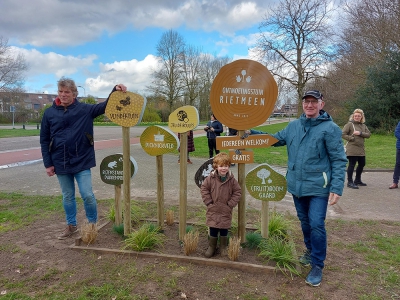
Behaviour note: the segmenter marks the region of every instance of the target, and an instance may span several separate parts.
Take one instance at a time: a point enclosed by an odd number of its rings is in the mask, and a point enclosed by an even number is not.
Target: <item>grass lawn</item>
[[[370,138],[365,140],[366,158],[366,165],[365,169],[393,169],[396,158],[396,138],[392,135],[382,135],[372,134]],[[254,161],[257,163],[267,163],[271,165],[286,166],[287,162],[287,157],[286,146],[281,147],[257,148],[251,149],[254,153]],[[196,151],[191,153],[190,156],[195,157],[208,157],[208,149],[206,136],[203,136],[194,138]],[[255,128],[257,130],[270,133],[275,133],[287,126],[287,123],[266,125]]]
[[[396,139],[393,134],[387,135],[372,134],[370,139],[365,139],[366,157],[366,165],[365,169],[393,169],[395,163],[396,149]],[[282,166],[286,166],[287,162],[287,158],[286,147],[270,147],[268,148],[255,148],[251,150],[254,152],[254,161],[257,163],[267,163],[271,165]],[[25,130],[23,129],[0,129],[0,138],[12,137],[35,136],[39,135],[40,130],[34,129]],[[196,151],[189,154],[192,157],[197,157],[208,158],[208,152],[207,139],[204,133],[204,136],[195,137],[195,145]],[[280,124],[275,124],[260,126],[255,129],[270,133],[274,133],[284,128],[288,123],[278,123]],[[145,124],[149,126],[154,124]]]

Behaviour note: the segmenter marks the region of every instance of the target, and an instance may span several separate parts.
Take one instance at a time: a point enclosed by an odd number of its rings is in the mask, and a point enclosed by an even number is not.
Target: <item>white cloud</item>
[[[42,53],[34,49],[29,50],[21,48],[12,47],[15,52],[18,52],[23,54],[29,67],[28,71],[26,73],[27,76],[34,76],[46,74],[54,74],[58,77],[67,76],[71,75],[87,67],[92,66],[94,61],[97,59],[97,55],[92,54],[86,57],[75,57],[70,55],[66,56],[61,55],[53,52],[46,53]]]
[[[140,61],[135,59],[128,61],[123,61],[104,64],[100,64],[100,72],[98,76],[92,78],[88,78],[85,83],[86,87],[91,94],[96,96],[101,95],[102,97],[106,97],[115,84],[122,83],[127,86],[128,90],[140,93],[144,92],[146,88],[150,83],[152,71],[157,67],[157,58],[152,55],[148,55],[144,60]]]
[[[215,31],[227,36],[232,36],[237,29],[248,28],[260,22],[268,7],[273,0],[266,1],[258,0],[247,1],[231,0],[208,0],[164,1],[158,0],[136,1],[121,0],[107,1],[103,0],[97,1],[66,1],[44,0],[26,1],[21,6],[17,0],[2,0],[0,15],[0,21],[1,35],[12,38],[15,42],[21,45],[29,44],[37,47],[48,46],[73,46],[97,39],[104,33],[112,35],[127,28],[141,29],[149,27],[172,29],[184,26],[190,29],[196,30]]]

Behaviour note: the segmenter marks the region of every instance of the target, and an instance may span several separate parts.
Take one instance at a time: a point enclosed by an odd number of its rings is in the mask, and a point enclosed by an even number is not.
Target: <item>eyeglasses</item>
[[[303,102],[303,104],[307,105],[311,103],[312,105],[316,105],[320,100],[319,99],[315,99],[309,100],[304,99],[302,102]]]

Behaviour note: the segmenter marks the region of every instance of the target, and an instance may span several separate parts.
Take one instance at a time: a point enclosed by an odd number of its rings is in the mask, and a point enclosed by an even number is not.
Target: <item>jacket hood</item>
[[[316,118],[307,118],[304,112],[300,117],[300,120],[303,126],[304,125],[309,124],[309,126],[315,126],[323,122],[328,121],[333,121],[332,117],[325,111],[324,110],[320,110],[319,112],[319,116]]]

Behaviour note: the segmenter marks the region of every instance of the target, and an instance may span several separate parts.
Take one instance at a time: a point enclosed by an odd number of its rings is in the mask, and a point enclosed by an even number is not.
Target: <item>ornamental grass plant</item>
[[[127,236],[125,240],[123,241],[124,245],[122,249],[126,250],[141,251],[152,250],[157,247],[162,247],[166,236],[159,232],[159,228],[155,225],[151,223],[144,223],[139,229],[135,230]]]

